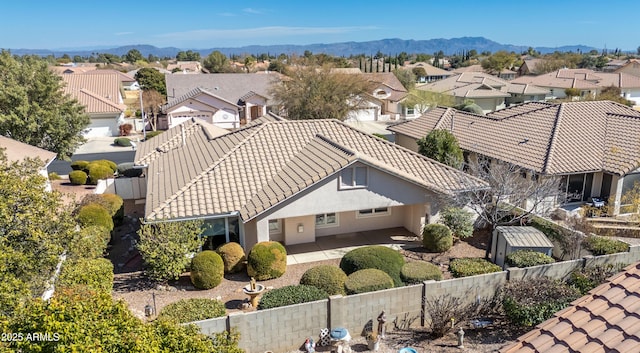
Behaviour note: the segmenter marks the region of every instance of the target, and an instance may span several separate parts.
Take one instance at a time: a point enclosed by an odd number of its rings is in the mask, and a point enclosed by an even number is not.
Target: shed
[[[491,252],[494,263],[504,268],[506,258],[509,254],[518,250],[531,250],[543,253],[547,255],[551,256],[554,244],[548,239],[544,233],[533,227],[529,226],[499,226],[493,231],[492,240],[492,247]]]

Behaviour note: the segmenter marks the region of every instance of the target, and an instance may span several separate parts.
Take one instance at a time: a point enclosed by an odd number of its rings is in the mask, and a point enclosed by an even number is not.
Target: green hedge
[[[222,258],[215,251],[207,250],[196,254],[193,258],[191,262],[190,278],[193,285],[199,289],[210,289],[219,285],[223,279],[224,273],[224,264]]]
[[[78,285],[85,285],[94,290],[110,293],[113,287],[113,281],[114,277],[113,270],[113,264],[107,259],[101,257],[96,259],[79,259],[76,261],[70,261],[64,263],[58,279],[56,285],[60,287],[72,287]]]
[[[453,235],[461,239],[469,238],[473,236],[474,227],[473,214],[461,208],[455,207],[447,207],[441,213],[441,222],[449,228]]]
[[[226,315],[226,309],[224,304],[220,301],[211,299],[199,298],[192,298],[190,299],[183,299],[165,306],[158,315],[158,319],[163,319],[173,321],[179,323],[184,323],[214,318],[222,317]]]
[[[383,246],[374,245],[376,246],[366,246],[352,250],[343,256],[340,263],[340,268],[348,275],[360,270],[373,268],[381,270],[387,273],[393,280],[395,287],[404,285],[400,277],[400,272],[405,262],[403,255],[396,250]]]
[[[424,226],[422,234],[423,238],[423,245],[428,251],[441,253],[449,250],[453,245],[453,237],[450,229],[446,225],[433,223],[435,224],[428,224]]]
[[[70,163],[70,167],[75,171],[84,171],[89,163],[89,161],[82,160],[78,160]]]
[[[320,300],[328,298],[328,294],[320,289],[312,286],[304,285],[290,285],[287,286],[271,290],[265,293],[261,298],[258,305],[258,309],[261,310],[285,306],[309,302]]]
[[[87,181],[88,177],[86,173],[84,171],[80,170],[74,170],[69,173],[69,179],[72,185],[85,185]]]
[[[592,254],[596,256],[613,254],[622,252],[626,252],[629,250],[629,246],[627,243],[617,240],[599,236],[588,236],[584,242],[585,246]]]
[[[164,132],[162,131],[148,131],[150,132],[146,132],[146,138],[147,140],[159,135]]]
[[[87,166],[88,172],[88,183],[91,185],[97,185],[99,179],[106,179],[114,176],[114,171],[107,165],[103,163],[98,163],[92,162]]]
[[[449,267],[450,271],[454,277],[464,277],[490,273],[502,271],[501,267],[486,260],[481,258],[459,258],[451,261]]]
[[[246,266],[246,256],[242,247],[239,243],[234,242],[231,242],[220,245],[216,250],[216,251],[221,257],[224,263],[224,273],[235,273],[244,270]]]
[[[442,272],[439,267],[431,263],[423,261],[413,261],[405,264],[402,268],[401,273],[401,277],[404,282],[408,284],[418,284],[424,281],[429,280],[435,280],[437,281],[442,280],[443,277]]]
[[[101,205],[96,203],[91,203],[81,207],[78,211],[77,216],[78,221],[82,227],[97,226],[102,227],[106,229],[110,232],[114,229],[114,223],[111,215],[107,209]]]
[[[336,266],[328,265],[320,265],[308,269],[303,275],[300,280],[300,284],[313,286],[322,290],[331,295],[342,295],[346,294],[344,286],[347,276],[343,270]]]
[[[257,280],[265,280],[277,278],[281,276],[285,273],[287,264],[287,255],[284,246],[278,242],[272,241],[256,243],[247,256],[247,272],[250,277],[253,277]]]
[[[122,224],[124,219],[124,203],[123,199],[118,195],[114,194],[110,194],[100,194],[101,197],[104,201],[104,205],[110,213],[116,226]]]
[[[626,265],[624,264],[605,264],[601,265],[586,267],[580,270],[572,272],[567,280],[567,284],[572,286],[579,290],[582,295],[586,294],[587,292],[606,281],[606,279],[623,270]]]
[[[521,326],[530,327],[541,323],[550,318],[553,314],[567,306],[581,295],[578,290],[560,281],[551,279],[546,277],[524,280],[513,280],[506,283],[502,290],[503,300],[503,307],[508,318],[514,323]]]
[[[509,266],[517,267],[522,268],[541,265],[553,263],[556,261],[553,258],[543,253],[531,250],[518,250],[507,255],[506,260]]]
[[[68,253],[71,259],[88,258],[98,258],[103,256],[106,250],[112,234],[105,228],[97,226],[90,226],[81,229],[75,233],[73,238],[69,243]]]
[[[376,291],[385,289],[394,288],[394,281],[387,273],[378,269],[370,268],[357,271],[349,275],[345,282],[345,289],[348,294],[357,294]]]

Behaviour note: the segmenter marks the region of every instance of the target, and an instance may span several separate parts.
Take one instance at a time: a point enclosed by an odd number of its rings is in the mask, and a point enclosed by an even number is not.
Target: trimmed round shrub
[[[114,140],[114,145],[124,147],[128,147],[132,146],[131,141],[129,138],[124,137],[120,137],[115,139]]]
[[[454,277],[464,277],[490,273],[502,271],[501,267],[486,260],[481,258],[459,258],[451,261],[449,267],[450,271]]]
[[[338,267],[330,265],[318,265],[320,266],[313,267],[307,270],[300,279],[300,284],[313,286],[322,290],[331,295],[344,295],[345,293],[344,284],[347,278],[347,276],[343,270]]]
[[[453,236],[463,239],[468,238],[473,236],[474,225],[473,214],[461,208],[455,207],[450,207],[444,209],[441,213],[441,222],[451,230]]]
[[[506,258],[507,262],[510,266],[522,268],[546,264],[554,263],[555,261],[553,258],[543,253],[531,250],[519,250],[509,254]]]
[[[124,219],[124,203],[123,199],[119,195],[113,194],[102,194],[100,195],[104,202],[104,206],[110,213],[114,221],[114,225],[121,225]]]
[[[143,173],[143,169],[139,168],[134,168],[135,164],[136,163],[130,162],[126,162],[117,165],[117,171],[118,175],[126,177],[140,177]]]
[[[441,253],[449,250],[453,245],[453,237],[450,229],[446,225],[433,223],[435,224],[427,224],[423,229],[422,235],[423,237],[423,245],[428,251]]]
[[[412,261],[414,262],[409,262],[404,265],[401,270],[401,277],[404,282],[408,284],[418,284],[424,281],[429,280],[435,280],[437,281],[442,280],[443,277],[442,272],[439,267],[431,263],[423,261]]]
[[[69,173],[69,179],[72,185],[85,185],[87,181],[88,177],[86,173],[84,171],[80,170],[74,170]]]
[[[312,286],[304,285],[290,285],[287,286],[271,290],[265,293],[260,299],[258,306],[258,310],[262,310],[267,309],[291,305],[321,300],[328,298],[328,294],[322,290]]]
[[[246,258],[244,250],[240,244],[235,242],[231,242],[220,245],[215,251],[221,256],[224,264],[224,273],[235,273],[241,271],[245,269],[246,262]]]
[[[340,263],[340,268],[348,275],[363,269],[378,269],[387,273],[393,280],[394,285],[397,287],[403,285],[400,275],[400,271],[405,263],[404,258],[398,251],[384,246],[367,246],[355,249],[344,255]]]
[[[117,164],[114,162],[110,160],[105,159],[102,159],[98,160],[91,161],[90,164],[95,163],[99,163],[107,166],[115,173],[117,170]]]
[[[207,250],[196,254],[191,261],[191,265],[190,278],[193,285],[199,289],[210,289],[215,287],[221,283],[224,275],[224,264],[222,258],[215,251]]]
[[[114,226],[113,220],[109,212],[106,208],[99,204],[93,203],[82,206],[78,211],[77,219],[82,227],[97,226],[102,227],[106,229],[110,232],[113,230]]]
[[[78,160],[70,163],[70,167],[75,171],[82,171],[86,169],[86,167],[89,163],[88,161],[82,160]]]
[[[114,171],[107,165],[102,163],[98,163],[92,162],[87,166],[88,170],[88,183],[91,185],[97,185],[99,179],[106,179],[114,176]]]
[[[108,259],[102,258],[95,259],[79,259],[76,261],[65,262],[56,283],[60,287],[72,287],[78,285],[84,285],[94,290],[110,293],[113,287],[113,281],[114,277],[113,270],[113,264]]]
[[[588,236],[584,242],[585,246],[592,254],[596,256],[613,254],[628,251],[629,245],[621,241],[600,236]]]
[[[287,255],[284,246],[278,242],[274,241],[267,241],[255,244],[247,256],[247,272],[250,277],[253,277],[257,280],[265,280],[277,278],[281,276],[285,273],[287,264]]]
[[[184,323],[222,317],[226,315],[226,309],[224,303],[218,300],[202,298],[193,298],[189,299],[183,299],[165,306],[158,315],[158,319],[163,319],[179,323]]]
[[[102,257],[107,248],[108,243],[111,239],[111,234],[107,229],[97,226],[91,226],[81,229],[75,233],[73,239],[69,243],[69,256],[72,258],[97,258]]]
[[[506,283],[502,290],[503,300],[503,307],[507,316],[513,323],[527,327],[534,326],[547,320],[556,312],[563,309],[580,296],[580,292],[575,288],[571,287],[560,281],[544,277],[524,280],[513,280]]]
[[[394,288],[394,281],[386,272],[372,268],[356,271],[348,276],[345,282],[345,290],[347,294],[356,294],[376,291],[385,289]]]

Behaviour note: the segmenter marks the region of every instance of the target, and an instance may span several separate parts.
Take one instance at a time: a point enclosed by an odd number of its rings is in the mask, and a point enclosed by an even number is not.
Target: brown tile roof
[[[167,102],[163,107],[164,111],[182,103],[198,96],[202,94],[208,95],[232,105],[237,106],[235,107],[241,108],[237,105],[238,99],[234,102],[226,99],[220,96],[205,88],[201,87],[197,87],[181,96],[172,99]],[[250,92],[251,96],[256,94],[254,92]]]
[[[92,70],[90,73],[76,74],[60,74],[63,80],[66,84],[63,91],[76,99],[85,107],[87,113],[93,114],[102,113],[115,113],[124,111],[127,107],[122,103],[120,90],[121,84],[119,75],[113,73],[109,74],[94,74]]]
[[[460,144],[461,148],[511,163],[544,174],[558,174],[597,171],[603,171],[623,175],[635,169],[640,163],[640,112],[610,101],[589,101],[556,104],[536,102],[522,104],[490,113],[485,117],[463,112],[450,108],[436,108],[417,119],[389,127],[391,131],[417,139],[424,137],[433,129],[447,129],[453,132]]]
[[[513,81],[506,81],[495,76],[480,72],[465,72],[437,81],[415,87],[421,90],[445,93],[459,97],[479,98],[498,97],[509,97],[513,94],[519,94],[540,95],[548,93],[548,90],[534,85],[518,83]]]
[[[557,313],[550,319],[544,322],[528,333],[518,338],[517,342],[504,348],[499,352],[506,353],[547,352],[640,352],[640,262],[628,267],[622,272],[575,301],[567,308]]]
[[[147,220],[170,218],[197,217],[234,212],[239,212],[243,220],[247,221],[261,212],[356,160],[375,167],[438,193],[451,193],[470,187],[484,187],[484,183],[461,172],[388,142],[362,132],[336,120],[269,121],[242,129],[211,139],[198,128],[186,134],[186,144],[181,144],[180,132],[172,132],[165,138],[159,152],[155,148],[141,147],[136,156],[136,163],[149,162],[147,199],[145,215]],[[186,126],[186,131],[194,126]]]
[[[0,148],[4,149],[4,152],[9,162],[20,162],[26,158],[38,158],[44,163],[43,166],[46,166],[54,160],[56,156],[56,153],[33,146],[4,136],[0,136]]]
[[[427,74],[427,76],[450,76],[454,74],[454,72],[441,69],[433,66],[428,63],[424,62],[418,62],[413,64],[405,65],[405,68],[410,69],[411,69],[415,67],[420,67],[424,69]]]
[[[113,74],[117,75],[120,82],[133,82],[137,81],[131,76],[126,73],[121,72],[121,71],[110,69],[96,69],[96,70],[81,72],[81,74],[94,74],[101,75],[99,74],[107,75],[111,75]]]
[[[553,72],[537,76],[523,76],[515,79],[511,82],[532,84],[544,87],[563,88],[594,89],[599,89],[611,86],[622,88],[640,88],[640,77],[624,73],[619,73],[597,72],[587,69],[561,69]]]

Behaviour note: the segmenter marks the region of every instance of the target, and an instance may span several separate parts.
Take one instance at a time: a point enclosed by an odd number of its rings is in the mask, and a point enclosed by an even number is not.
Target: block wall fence
[[[464,304],[470,304],[480,299],[492,297],[498,288],[510,280],[526,279],[544,276],[559,279],[563,279],[573,271],[589,266],[608,264],[629,264],[640,261],[640,246],[631,246],[628,252],[601,256],[587,256],[580,259],[526,268],[509,268],[504,271],[476,276],[437,281],[427,281],[420,284],[361,294],[345,296],[337,295],[324,300],[271,309],[248,312],[234,312],[225,317],[193,322],[203,333],[208,335],[234,329],[240,333],[239,346],[249,353],[282,352],[301,348],[306,337],[312,337],[317,340],[321,329],[341,327],[347,328],[352,337],[359,337],[368,323],[373,323],[377,328],[377,317],[383,309],[387,318],[387,330],[391,330],[395,327],[415,327],[424,326],[427,319],[424,314],[425,303],[440,296],[447,295],[461,298]]]

